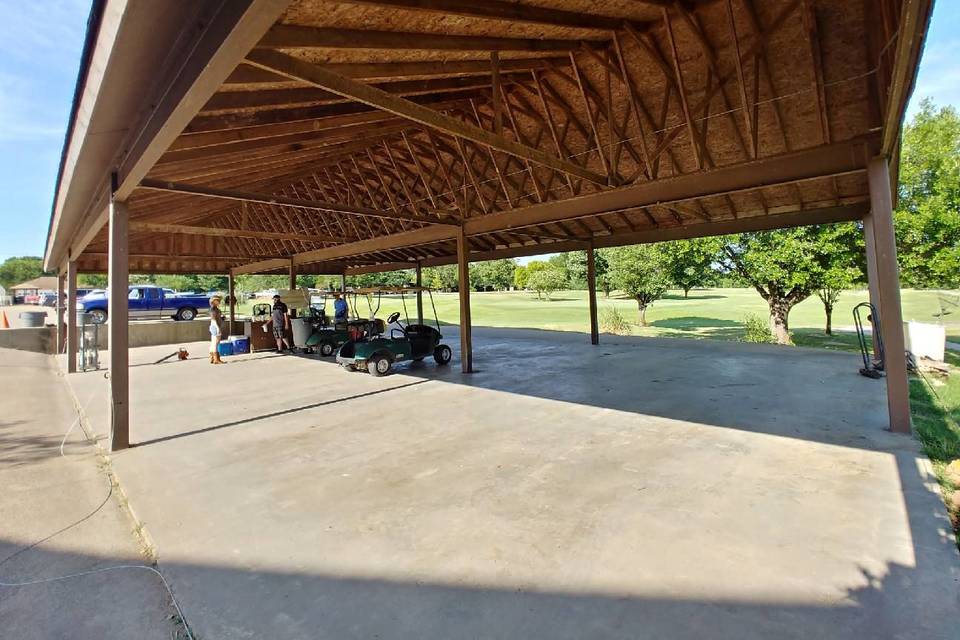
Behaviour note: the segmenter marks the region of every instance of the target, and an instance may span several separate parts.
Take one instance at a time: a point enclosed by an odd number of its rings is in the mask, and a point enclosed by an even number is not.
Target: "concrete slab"
[[[75,429],[60,455],[60,442],[77,414],[51,356],[12,350],[0,350],[0,382],[3,404],[0,420],[0,561],[0,637],[28,639],[69,638],[73,639],[138,638],[170,639],[177,630],[170,621],[172,611],[167,592],[156,575],[142,569],[108,569],[120,565],[143,565],[143,559],[132,531],[133,522],[121,508],[108,477],[100,467],[95,448],[85,441],[82,429]],[[90,571],[102,572],[68,579],[16,586],[12,584],[39,581]]]
[[[242,356],[219,368],[200,360],[152,365],[165,348],[143,348],[131,352],[132,449],[113,456],[114,466],[154,541],[193,627],[204,637],[335,638],[956,638],[955,612],[960,609],[960,563],[934,479],[914,440],[885,432],[883,384],[858,376],[856,355],[761,345],[603,337],[598,348],[580,334],[478,329],[474,333],[476,374],[424,363],[383,379],[343,371],[327,360],[267,355]],[[69,376],[95,425],[104,425],[105,379],[97,373]],[[443,328],[450,345],[458,344],[455,330]]]

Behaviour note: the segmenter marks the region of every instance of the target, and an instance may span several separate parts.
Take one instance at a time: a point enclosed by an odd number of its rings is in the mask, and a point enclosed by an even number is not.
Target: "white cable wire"
[[[0,580],[0,587],[16,588],[63,581],[97,574],[120,570],[147,570],[158,576],[167,592],[174,607],[185,632],[189,640],[195,640],[170,585],[162,574],[157,568],[147,565],[116,565],[96,569],[92,569],[66,575],[15,582],[8,582]],[[109,501],[113,494],[113,483],[111,483],[106,497],[95,509],[82,518],[35,542],[22,548],[0,561],[1,566],[15,557],[30,550],[90,518],[99,511]],[[66,441],[73,430],[81,421],[83,413],[97,394],[94,390],[83,404],[77,407],[77,416],[72,422],[60,443],[59,448],[61,457],[65,457],[63,449]]]

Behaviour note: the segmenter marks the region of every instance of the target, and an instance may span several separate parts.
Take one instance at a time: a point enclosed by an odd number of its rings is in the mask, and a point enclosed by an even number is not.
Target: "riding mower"
[[[441,343],[442,337],[431,292],[428,288],[414,287],[404,287],[375,290],[378,295],[383,292],[392,293],[400,293],[406,310],[406,304],[402,294],[409,292],[428,292],[434,312],[435,327],[419,323],[410,323],[408,317],[405,325],[399,322],[400,312],[393,312],[387,317],[386,325],[390,327],[388,337],[383,336],[385,329],[380,321],[371,321],[369,334],[346,342],[340,348],[337,355],[337,363],[349,371],[368,371],[373,376],[384,376],[390,372],[394,363],[409,360],[420,362],[431,354],[438,365],[447,365],[452,357],[452,350],[448,345]]]

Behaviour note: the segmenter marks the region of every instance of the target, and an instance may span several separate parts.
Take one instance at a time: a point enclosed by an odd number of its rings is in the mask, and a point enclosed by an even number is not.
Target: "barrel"
[[[21,327],[28,328],[43,327],[45,323],[47,315],[46,311],[27,311],[18,313]]]
[[[234,346],[232,342],[228,341],[221,341],[218,345],[218,352],[220,356],[230,356],[234,355]]]
[[[234,354],[242,354],[249,353],[250,349],[250,341],[248,337],[244,336],[233,336],[229,339],[233,346],[233,350]]]

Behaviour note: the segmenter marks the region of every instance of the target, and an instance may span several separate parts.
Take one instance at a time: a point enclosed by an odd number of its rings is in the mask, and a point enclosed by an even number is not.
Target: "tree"
[[[853,223],[826,225],[820,228],[820,269],[817,279],[816,293],[824,306],[825,316],[825,335],[832,335],[832,315],[833,309],[843,290],[848,289],[864,274],[860,265],[864,252],[861,229]]]
[[[671,282],[663,261],[662,252],[652,245],[644,244],[610,249],[606,256],[609,264],[609,275],[612,286],[630,295],[638,304],[640,326],[647,326],[645,314],[648,306],[661,297],[670,288]]]
[[[674,285],[682,289],[686,299],[691,289],[711,285],[715,279],[716,272],[713,266],[717,260],[721,244],[720,239],[712,237],[667,242],[657,245],[664,258],[665,269]]]
[[[773,231],[746,233],[724,237],[720,265],[727,271],[737,273],[753,286],[768,304],[771,331],[779,344],[791,344],[788,318],[792,308],[815,292],[823,282],[824,266],[832,263],[829,253],[835,247],[828,239],[837,232],[826,224]]]
[[[449,291],[455,289],[458,283],[457,265],[445,265],[441,266],[424,268],[422,272],[422,281],[424,285],[439,291]]]
[[[566,268],[569,280],[572,288],[585,288],[587,284],[587,274],[588,268],[586,251],[574,251],[566,254]],[[597,286],[603,290],[608,297],[609,294],[609,285],[606,278],[608,267],[607,261],[602,250],[594,252],[595,274]]]
[[[904,128],[900,166],[899,196],[895,219],[901,278],[903,285],[919,287],[960,288],[960,116],[954,107],[936,108],[930,99],[923,99],[918,112]]]
[[[559,266],[555,264],[540,262],[532,262],[527,266],[529,274],[526,288],[536,291],[539,300],[545,295],[548,300],[553,292],[564,288],[567,284],[567,279],[565,271]]]
[[[514,269],[513,280],[514,287],[519,290],[526,289],[528,281],[529,273],[527,267],[518,264]]]
[[[512,259],[500,259],[475,263],[471,265],[470,274],[471,286],[477,290],[484,290],[490,288],[497,290],[508,290],[512,283],[515,264]]]
[[[7,288],[36,278],[45,275],[54,275],[50,272],[44,272],[42,266],[42,259],[38,257],[28,256],[21,257],[11,257],[4,261],[0,268],[0,286]]]

